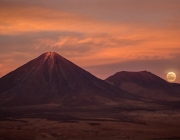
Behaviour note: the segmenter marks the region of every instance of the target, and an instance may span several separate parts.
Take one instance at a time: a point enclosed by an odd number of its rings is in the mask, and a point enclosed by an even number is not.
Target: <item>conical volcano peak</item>
[[[62,104],[72,105],[107,104],[103,102],[104,98],[108,100],[113,100],[120,96],[120,91],[104,81],[97,78],[91,74],[70,61],[55,52],[47,52],[43,54],[27,63],[15,70],[1,78],[0,79],[0,105],[22,105],[45,104],[53,103]],[[102,99],[99,98],[102,97]]]
[[[55,52],[47,52],[45,53],[40,56],[41,60],[43,60],[43,63],[48,62],[49,65],[54,65],[55,61],[57,64],[57,61],[62,62],[63,62],[67,63],[64,61],[68,61],[66,59],[57,53]]]
[[[44,55],[60,55],[56,52],[52,52],[51,51],[44,53]]]
[[[47,58],[53,59],[55,59],[53,58],[57,55],[60,56],[58,53],[54,52],[47,52],[43,54],[44,58],[44,60],[49,59]]]
[[[45,54],[46,56],[50,56],[55,54],[55,52],[46,52]]]

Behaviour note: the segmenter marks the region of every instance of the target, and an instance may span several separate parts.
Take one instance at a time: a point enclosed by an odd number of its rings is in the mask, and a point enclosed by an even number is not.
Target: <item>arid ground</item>
[[[96,140],[107,140],[130,139],[180,139],[180,110],[152,110],[134,109],[132,110],[116,108],[108,108],[104,109],[92,107],[91,109],[81,108],[51,108],[41,109],[27,108],[21,107],[23,108],[1,108],[0,131],[0,139],[3,140],[42,140]]]

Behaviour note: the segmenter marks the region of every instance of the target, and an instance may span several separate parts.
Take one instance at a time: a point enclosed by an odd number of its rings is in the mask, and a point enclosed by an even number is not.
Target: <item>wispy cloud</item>
[[[0,3],[0,59],[1,75],[6,73],[47,51],[55,51],[66,57],[75,63],[83,67],[102,65],[119,64],[131,62],[147,62],[152,61],[154,70],[155,68],[160,73],[162,70],[158,67],[162,61],[173,62],[175,68],[176,67],[178,60],[180,45],[179,37],[180,31],[180,8],[179,10],[180,0],[135,0],[110,0],[85,0],[87,1],[78,0],[74,1],[70,0],[63,1],[55,0],[38,0],[34,1],[14,0],[1,0]],[[138,67],[143,69],[145,67],[144,63],[139,63]],[[170,66],[166,65],[166,67],[173,67],[173,65]]]
[[[1,15],[0,20],[0,33],[3,34],[18,34],[23,32],[44,31],[65,31],[86,32],[95,32],[104,31],[104,32],[110,29],[113,31],[117,30],[118,31],[123,31],[125,27],[125,24],[124,26],[120,25],[109,26],[109,24],[103,22],[92,18],[77,14],[76,14],[69,12],[58,10],[49,9],[36,6],[30,6],[21,4],[17,4],[13,3],[12,5],[8,3],[4,2],[6,3],[2,3],[0,11]]]

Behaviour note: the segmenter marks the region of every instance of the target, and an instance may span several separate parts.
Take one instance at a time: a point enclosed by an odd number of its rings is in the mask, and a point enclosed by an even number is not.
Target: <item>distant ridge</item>
[[[135,72],[121,71],[122,72],[118,72],[111,76],[106,79],[105,80],[109,83],[117,87],[121,88],[126,91],[136,95],[152,99],[161,100],[173,100],[177,98],[175,97],[180,97],[180,90],[180,85],[178,84],[170,83],[161,78],[154,74],[150,72],[146,71]]]
[[[135,72],[121,71],[122,72],[118,72],[111,76],[106,79],[106,81],[113,82],[113,84],[117,86],[123,83],[124,82],[135,82],[139,84],[147,87],[151,87],[166,86],[169,84],[168,82],[154,74],[150,72],[146,71]]]

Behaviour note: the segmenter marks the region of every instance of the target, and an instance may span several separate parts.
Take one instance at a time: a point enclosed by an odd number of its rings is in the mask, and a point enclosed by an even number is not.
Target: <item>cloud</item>
[[[22,3],[15,3],[1,2],[0,11],[0,33],[3,34],[18,34],[23,32],[52,31],[61,31],[82,32],[90,32],[90,33],[94,32],[105,31],[104,32],[109,30],[114,31],[123,31],[126,26],[124,25],[119,25],[117,24],[113,26],[109,26],[109,24],[96,19],[91,18],[87,16],[82,15],[55,9],[49,9],[45,7],[41,7],[29,5],[25,5]]]
[[[115,64],[135,62],[133,63],[138,64],[138,62],[145,62],[149,63],[152,62],[152,69],[160,68],[161,61],[166,60],[176,66],[179,59],[179,55],[180,43],[179,39],[180,25],[180,18],[179,0],[135,0],[111,0],[85,0],[87,1],[78,0],[74,1],[70,0],[63,1],[55,0],[38,0],[34,1],[14,0],[1,0],[0,3],[0,57],[0,64],[4,64],[1,68],[1,73],[5,73],[21,65],[47,51],[56,51],[66,58],[83,67],[106,65],[110,67]],[[133,68],[137,68],[135,64]],[[144,63],[144,68],[147,65]],[[111,67],[115,69],[116,67]]]
[[[130,24],[143,26],[147,26],[155,28],[160,28],[167,29],[167,25],[173,27],[174,24],[179,24],[179,20],[180,12],[179,8],[180,2],[179,0],[150,0],[152,1],[144,0],[110,0],[112,1],[106,0],[85,0],[87,1],[78,0],[74,1],[70,0],[63,1],[55,0],[52,1],[48,0],[45,2],[42,0],[37,0],[36,4],[43,7],[48,7],[52,9],[56,9],[56,10],[60,9],[64,11],[67,11],[81,15],[83,15],[97,19],[98,19],[104,22],[117,22],[120,24]],[[32,2],[25,2],[29,4]]]
[[[70,52],[74,51],[84,54],[93,52],[93,53],[101,51],[109,47],[113,48],[120,47],[124,47],[136,45],[141,43],[145,40],[135,40],[126,38],[107,36],[109,35],[97,35],[85,34],[87,35],[82,34],[76,35],[70,35],[72,34],[65,36],[59,36],[59,38],[53,39],[46,38],[40,39],[38,41],[37,48],[45,47],[46,46],[50,48],[58,48],[60,52],[64,51],[68,51]]]

